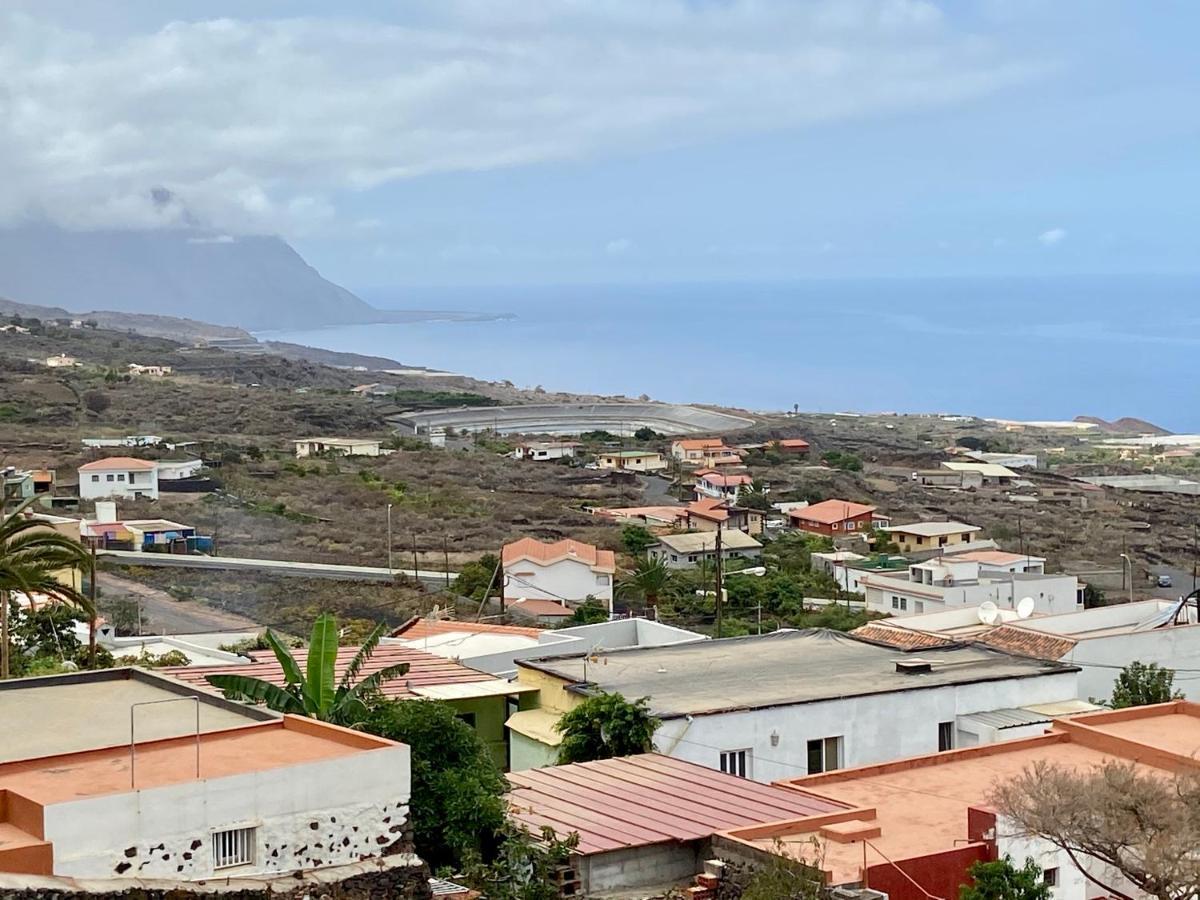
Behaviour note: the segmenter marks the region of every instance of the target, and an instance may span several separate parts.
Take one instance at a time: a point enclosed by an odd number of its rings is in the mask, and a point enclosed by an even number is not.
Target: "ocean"
[[[1134,415],[1175,431],[1199,432],[1200,276],[1045,277],[846,280],[751,283],[363,289],[357,293],[376,307],[467,311],[516,316],[507,320],[352,326],[259,334],[266,338],[393,358],[407,365],[430,367],[525,387],[715,404],[756,410],[942,412],[1020,419],[1063,419],[1082,414],[1114,418]]]

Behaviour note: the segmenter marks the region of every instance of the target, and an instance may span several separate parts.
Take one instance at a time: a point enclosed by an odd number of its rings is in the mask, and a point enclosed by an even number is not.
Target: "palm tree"
[[[643,599],[647,607],[655,607],[660,597],[672,589],[674,580],[673,574],[662,560],[643,557],[637,560],[634,570],[623,578],[618,584],[616,590],[617,595],[621,597],[633,596]]]
[[[63,570],[91,567],[90,557],[82,544],[49,528],[36,518],[28,518],[23,514],[34,503],[35,497],[22,502],[11,514],[0,519],[0,680],[10,676],[9,607],[12,593],[19,591],[29,596],[40,592],[74,607],[88,616],[91,629],[90,647],[94,647],[96,612],[94,603],[71,585],[59,582],[55,574]]]
[[[368,713],[367,703],[384,683],[405,674],[409,668],[407,663],[389,666],[359,681],[359,676],[388,628],[383,624],[376,626],[358,650],[338,683],[335,670],[338,647],[338,630],[334,616],[326,612],[314,622],[307,654],[306,670],[302,671],[289,649],[268,629],[264,637],[282,668],[285,680],[283,687],[269,681],[245,675],[217,674],[206,676],[208,682],[222,690],[226,698],[264,704],[272,710],[304,716],[335,724],[350,726],[360,723]]]

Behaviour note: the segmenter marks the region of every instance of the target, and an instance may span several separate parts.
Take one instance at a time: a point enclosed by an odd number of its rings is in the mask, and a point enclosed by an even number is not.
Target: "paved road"
[[[141,610],[143,632],[147,634],[165,633],[180,634],[240,630],[256,630],[259,626],[248,618],[209,606],[200,601],[180,601],[165,591],[101,571],[96,579],[103,600],[126,599],[136,602]]]
[[[1166,574],[1172,578],[1172,587],[1161,588],[1152,582],[1144,587],[1151,595],[1168,599],[1176,599],[1189,593],[1193,590],[1193,576],[1191,568],[1185,569],[1159,565],[1151,565],[1147,569],[1155,579],[1161,574]],[[1135,584],[1135,591],[1140,593],[1144,586],[1140,584]]]
[[[397,568],[392,573],[385,567],[356,566],[266,559],[149,553],[133,551],[106,550],[100,552],[106,561],[126,565],[175,567],[266,572],[284,575],[363,581],[391,581],[396,576],[415,577],[421,581],[439,587],[445,585],[446,575],[445,571],[401,569]],[[450,579],[454,578],[456,573],[450,572]]]

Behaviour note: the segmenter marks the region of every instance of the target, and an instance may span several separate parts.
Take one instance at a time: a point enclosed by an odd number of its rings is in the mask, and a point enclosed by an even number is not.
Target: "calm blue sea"
[[[1200,276],[1016,278],[804,281],[784,284],[725,283],[613,286],[364,289],[357,292],[374,306],[516,314],[508,321],[357,326],[269,334],[272,338],[334,349],[387,356],[408,364],[444,369],[490,380],[510,380],[519,386],[626,395],[762,409],[954,412],[1012,418],[1070,418],[1079,414],[1142,417],[1176,431],[1200,432]]]

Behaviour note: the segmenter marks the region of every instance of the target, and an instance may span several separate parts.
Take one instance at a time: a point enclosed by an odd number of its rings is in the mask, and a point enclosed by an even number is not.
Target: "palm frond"
[[[352,688],[358,680],[360,673],[373,654],[387,630],[387,626],[381,622],[375,627],[362,644],[344,673],[339,688],[341,690]]]
[[[326,612],[318,617],[313,626],[307,658],[307,667],[306,690],[318,710],[327,711],[334,701],[336,693],[335,672],[338,647],[338,632],[334,616]]]
[[[285,676],[286,684],[304,686],[304,678],[296,661],[289,648],[285,646],[271,630],[267,629],[264,635],[265,640],[280,664]]]
[[[302,700],[292,693],[272,683],[245,675],[223,674],[206,675],[206,680],[215,687],[219,688],[227,699],[263,704],[274,711],[304,715],[307,711]]]

